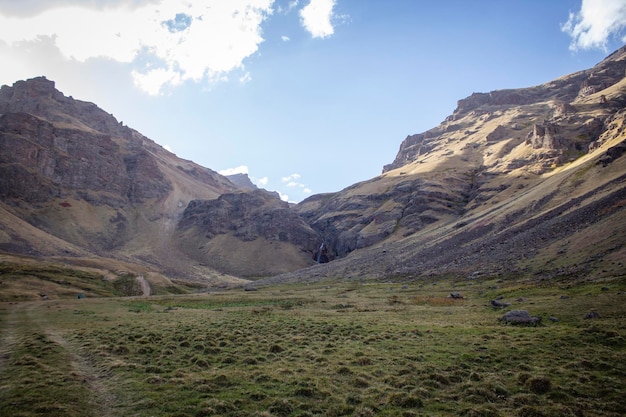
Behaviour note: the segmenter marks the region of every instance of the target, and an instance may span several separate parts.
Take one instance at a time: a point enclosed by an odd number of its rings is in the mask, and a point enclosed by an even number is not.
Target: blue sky
[[[433,128],[454,111],[456,101],[476,92],[535,85],[592,66],[626,42],[626,0],[444,0],[432,1],[404,0],[35,0],[0,0],[0,85],[41,75],[57,82],[57,88],[74,98],[94,102],[117,118],[177,154],[216,171],[245,171],[259,186],[278,192],[287,200],[297,202],[313,194],[338,191],[354,183],[377,176],[385,164],[392,162],[403,138]]]

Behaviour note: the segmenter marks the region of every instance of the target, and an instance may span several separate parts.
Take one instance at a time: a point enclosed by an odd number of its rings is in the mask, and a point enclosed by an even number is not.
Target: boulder
[[[593,319],[600,318],[600,316],[597,312],[593,311],[588,313],[587,313],[584,318],[585,319]]]
[[[511,310],[503,315],[497,320],[502,321],[506,324],[519,325],[525,325],[534,326],[538,325],[541,321],[541,317],[531,316],[528,311],[524,310]]]

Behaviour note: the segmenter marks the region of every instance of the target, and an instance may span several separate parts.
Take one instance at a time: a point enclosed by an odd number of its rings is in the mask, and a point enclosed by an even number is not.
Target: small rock
[[[567,296],[563,295],[559,298],[563,300],[570,298]]]
[[[588,313],[587,313],[584,318],[585,319],[593,319],[600,318],[600,316],[597,312],[593,311]]]
[[[559,322],[559,319],[556,317],[552,316],[551,315],[548,319],[553,322]]]
[[[501,301],[496,299],[497,300],[491,300],[490,302],[491,306],[495,307],[496,308],[504,308],[510,306],[510,304],[509,303],[505,303]]]
[[[448,296],[449,298],[458,299],[463,299],[464,297],[457,291],[452,291]]]

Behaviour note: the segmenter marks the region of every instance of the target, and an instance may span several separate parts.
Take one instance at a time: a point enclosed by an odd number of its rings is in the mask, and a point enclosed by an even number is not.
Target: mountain
[[[226,175],[226,179],[227,178],[234,184],[241,189],[248,190],[253,190],[258,188],[250,179],[248,175],[241,173],[237,173],[239,174]]]
[[[219,197],[245,195],[250,186],[239,186],[213,171],[177,157],[138,132],[124,125],[94,104],[67,97],[57,90],[53,81],[39,77],[0,88],[0,251],[8,254],[23,255],[40,259],[54,258],[70,264],[85,263],[103,265],[104,269],[130,269],[139,273],[159,273],[170,278],[210,283],[240,280],[227,275],[228,270],[216,269],[211,262],[198,260],[195,251],[189,252],[189,243],[180,237],[178,222],[189,209],[190,202],[215,200]],[[265,274],[285,272],[293,268],[299,268],[313,264],[312,254],[297,262],[274,257],[275,269],[269,268]],[[266,200],[276,205],[282,203],[277,195],[267,193]],[[286,250],[292,250],[288,241],[277,238]],[[232,250],[228,255],[235,260],[241,253]]]
[[[384,167],[382,175],[331,194],[312,196],[294,208],[323,238],[336,260],[330,263],[267,281],[317,279],[323,277],[399,277],[410,279],[420,276],[455,274],[534,274],[545,276],[568,274],[624,274],[626,230],[626,159],[622,155],[625,149],[626,85],[626,48],[621,48],[594,67],[538,86],[473,94],[458,102],[456,110],[438,126],[425,132],[409,136],[402,142],[395,160]]]
[[[413,279],[451,275],[472,277],[482,275],[535,277],[541,279],[565,276],[597,277],[626,275],[626,195],[626,48],[621,48],[594,67],[538,86],[473,94],[457,103],[457,109],[438,126],[402,140],[396,159],[384,167],[380,175],[337,192],[313,196],[294,206],[284,202],[274,193],[256,188],[245,176],[227,178],[211,170],[179,158],[92,104],[67,97],[55,89],[53,82],[41,77],[0,88],[0,259],[51,260],[75,267],[93,267],[105,274],[127,271],[155,279],[194,282],[201,286],[240,285],[256,279],[258,284],[338,278]]]

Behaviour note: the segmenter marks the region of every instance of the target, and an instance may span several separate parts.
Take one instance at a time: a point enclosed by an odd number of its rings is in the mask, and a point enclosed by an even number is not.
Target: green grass
[[[0,415],[54,415],[171,416],[618,416],[626,414],[626,328],[626,281],[621,278],[599,284],[587,282],[550,283],[515,280],[446,280],[397,284],[330,283],[262,288],[254,293],[234,290],[210,294],[154,297],[140,300],[99,299],[44,301],[1,305],[0,318],[4,339],[0,361]],[[512,305],[507,309],[525,309],[544,318],[539,327],[504,326],[497,319],[504,312],[488,306],[490,299],[499,296]],[[455,300],[446,297],[452,289],[461,292],[465,299]],[[588,311],[598,311],[600,318],[588,320],[583,317]],[[559,317],[558,323],[548,320],[549,315]],[[32,380],[41,385],[35,394]]]
[[[111,283],[102,279],[102,275],[69,268],[64,268],[52,265],[24,265],[7,262],[0,262],[0,301],[22,301],[36,299],[49,293],[66,298],[75,297],[80,293],[90,296],[97,296],[102,297],[118,295],[122,295]]]
[[[54,264],[41,263],[37,264],[24,264],[2,261],[0,265],[0,302],[37,300],[41,298],[61,299],[76,298],[80,293],[85,297],[135,296],[143,294],[134,274],[122,272],[115,273],[107,271],[109,275],[113,275],[114,279],[105,279],[103,275],[92,270],[82,270],[69,265],[65,267]],[[152,293],[161,295],[189,293],[199,289],[192,284],[177,283],[171,283],[167,286],[151,284]]]

